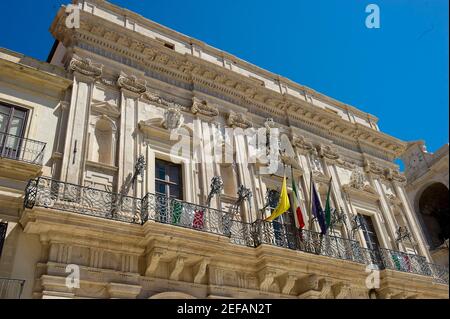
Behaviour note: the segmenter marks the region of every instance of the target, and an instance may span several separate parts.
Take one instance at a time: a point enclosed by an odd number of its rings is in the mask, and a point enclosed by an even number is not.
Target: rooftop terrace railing
[[[309,230],[299,230],[293,225],[276,221],[270,222],[258,220],[252,223],[247,223],[239,220],[235,214],[183,201],[160,194],[146,194],[142,199],[54,180],[44,177],[30,180],[25,191],[24,208],[42,207],[65,211],[141,225],[148,221],[152,221],[214,234],[230,238],[231,243],[251,247],[257,247],[261,245],[270,245],[343,260],[369,265],[375,265],[380,269],[388,269],[433,277],[436,282],[448,284],[448,268],[428,263],[425,257],[382,248],[374,250],[361,247],[358,241],[331,235],[325,235]]]
[[[5,133],[0,132],[0,157],[12,159],[33,164],[39,165],[43,165],[43,159],[46,143],[13,135]]]

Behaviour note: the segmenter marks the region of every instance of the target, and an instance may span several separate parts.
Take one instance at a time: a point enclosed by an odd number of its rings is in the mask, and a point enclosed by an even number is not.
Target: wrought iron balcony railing
[[[235,215],[219,210],[186,202],[159,194],[147,194],[141,199],[58,181],[43,177],[30,180],[25,191],[24,208],[42,207],[66,211],[124,222],[142,225],[149,220],[160,223],[168,224],[229,237],[232,243],[252,247],[256,247],[262,244],[276,246],[339,259],[347,260],[368,265],[375,265],[380,269],[389,269],[428,276],[432,276],[436,282],[448,284],[448,268],[428,263],[425,257],[405,253],[386,249],[378,249],[374,250],[361,247],[358,241],[330,235],[325,235],[309,230],[299,230],[293,225],[275,221],[269,222],[258,220],[250,224],[240,221]]]
[[[42,165],[43,161],[44,152],[46,143],[21,137],[0,132],[0,157],[18,160],[21,161],[33,164]]]
[[[304,230],[300,230],[293,225],[282,223],[276,221],[268,222],[261,220],[257,220],[254,224],[255,237],[257,241],[257,245],[261,244],[265,244],[287,248],[324,256],[353,261],[360,263],[366,263],[365,257],[361,250],[359,243],[356,241],[342,238],[337,236],[323,235],[314,231]]]
[[[25,280],[4,278],[0,277],[0,299],[19,299],[22,293]]]

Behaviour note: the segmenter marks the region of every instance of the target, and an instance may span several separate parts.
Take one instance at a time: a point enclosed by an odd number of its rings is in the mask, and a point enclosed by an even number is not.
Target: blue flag
[[[320,203],[320,199],[318,194],[317,193],[314,183],[313,182],[312,189],[312,210],[313,216],[317,218],[321,231],[322,234],[325,234],[327,230],[327,227],[325,219],[325,215]]]

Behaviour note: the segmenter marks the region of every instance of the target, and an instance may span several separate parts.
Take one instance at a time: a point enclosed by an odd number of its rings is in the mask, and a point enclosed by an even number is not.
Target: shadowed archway
[[[448,189],[443,183],[433,183],[423,191],[419,198],[419,212],[424,226],[427,239],[431,249],[437,248],[443,244],[445,240],[449,238],[449,198]]]

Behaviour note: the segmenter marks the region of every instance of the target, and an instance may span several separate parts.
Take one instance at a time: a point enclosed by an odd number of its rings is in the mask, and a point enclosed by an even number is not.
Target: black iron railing
[[[232,243],[252,247],[257,247],[263,244],[285,248],[375,266],[379,269],[388,269],[433,277],[436,282],[448,284],[448,268],[428,263],[425,257],[386,249],[369,249],[361,247],[358,241],[330,235],[323,235],[314,231],[297,229],[294,225],[275,221],[271,222],[260,220],[250,223],[242,222],[234,214],[200,205],[190,203],[166,196],[162,194],[147,194],[142,198],[136,198],[77,185],[53,180],[49,178],[41,177],[30,180],[25,191],[24,207],[31,208],[35,206],[49,208],[142,225],[148,220],[228,237]]]
[[[25,280],[4,278],[0,277],[0,299],[19,299],[22,293],[25,281],[23,281]]]
[[[46,143],[0,132],[0,157],[18,160],[21,161],[38,165],[42,165]]]

